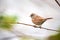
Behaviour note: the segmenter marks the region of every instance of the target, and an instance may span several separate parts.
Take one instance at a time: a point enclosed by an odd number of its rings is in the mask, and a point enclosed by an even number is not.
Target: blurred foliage
[[[26,37],[22,37],[21,40],[37,40],[35,39]]]
[[[14,16],[3,15],[1,16],[0,14],[0,28],[3,29],[7,29],[8,30],[9,28],[10,30],[13,25],[12,24],[16,22],[17,18],[18,17]]]
[[[60,33],[57,34],[53,36],[51,36],[47,39],[50,40],[60,40]]]
[[[60,40],[60,32],[54,35],[50,35],[52,36],[48,37],[48,40]],[[60,30],[59,28],[60,28],[60,26],[59,26],[58,30]]]

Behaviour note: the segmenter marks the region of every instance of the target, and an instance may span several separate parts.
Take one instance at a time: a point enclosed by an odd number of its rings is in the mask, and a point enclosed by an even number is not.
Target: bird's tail
[[[50,19],[54,19],[52,18],[46,18],[46,20]]]

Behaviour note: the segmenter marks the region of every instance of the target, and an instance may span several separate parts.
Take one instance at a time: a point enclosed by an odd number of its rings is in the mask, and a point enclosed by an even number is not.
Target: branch
[[[21,23],[17,22],[17,24],[21,24],[29,26],[33,26],[34,28],[38,28],[36,27],[38,26],[29,24]],[[42,27],[37,27],[39,28],[49,30],[53,31],[60,32],[59,30],[55,30]]]
[[[35,25],[28,24],[17,22],[15,23],[11,23],[14,24],[20,24],[30,26],[34,26],[32,27],[36,28],[44,29],[52,31],[60,32],[59,30],[57,30],[46,28],[39,26],[39,27]],[[8,21],[8,23],[9,23],[9,22]]]
[[[11,30],[8,30],[8,31],[11,31],[13,34],[16,34],[16,36],[8,37],[2,39],[10,39],[10,38],[15,38],[15,37],[24,37],[25,36],[26,37],[27,36],[27,37],[35,38],[33,36],[27,35],[21,32],[19,32],[15,30],[15,32]],[[26,24],[25,23],[19,23],[19,22],[16,22],[16,24],[22,24],[22,25],[33,26],[35,29],[37,26],[36,25]],[[44,27],[37,27],[42,29],[50,30],[50,31],[56,31],[56,32],[60,32],[59,30],[53,30],[53,29],[44,28]],[[18,35],[17,33],[21,33],[22,35]],[[22,36],[23,35],[23,36]]]
[[[59,6],[60,8],[60,3],[56,0],[55,1]]]

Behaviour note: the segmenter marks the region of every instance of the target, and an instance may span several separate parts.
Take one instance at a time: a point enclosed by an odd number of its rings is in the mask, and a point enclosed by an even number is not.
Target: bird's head
[[[37,14],[33,13],[29,16],[32,18],[36,16],[36,15]]]

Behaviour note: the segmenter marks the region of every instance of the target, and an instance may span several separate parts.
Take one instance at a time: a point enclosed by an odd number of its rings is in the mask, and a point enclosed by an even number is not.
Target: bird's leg
[[[39,26],[37,27],[41,29],[42,28],[40,24]]]
[[[36,25],[32,27],[38,28],[41,28],[41,25]]]
[[[32,27],[36,28],[38,26],[35,25]]]
[[[32,26],[35,28],[37,28],[37,25]]]
[[[38,25],[35,25],[32,27],[37,28],[38,28]]]

